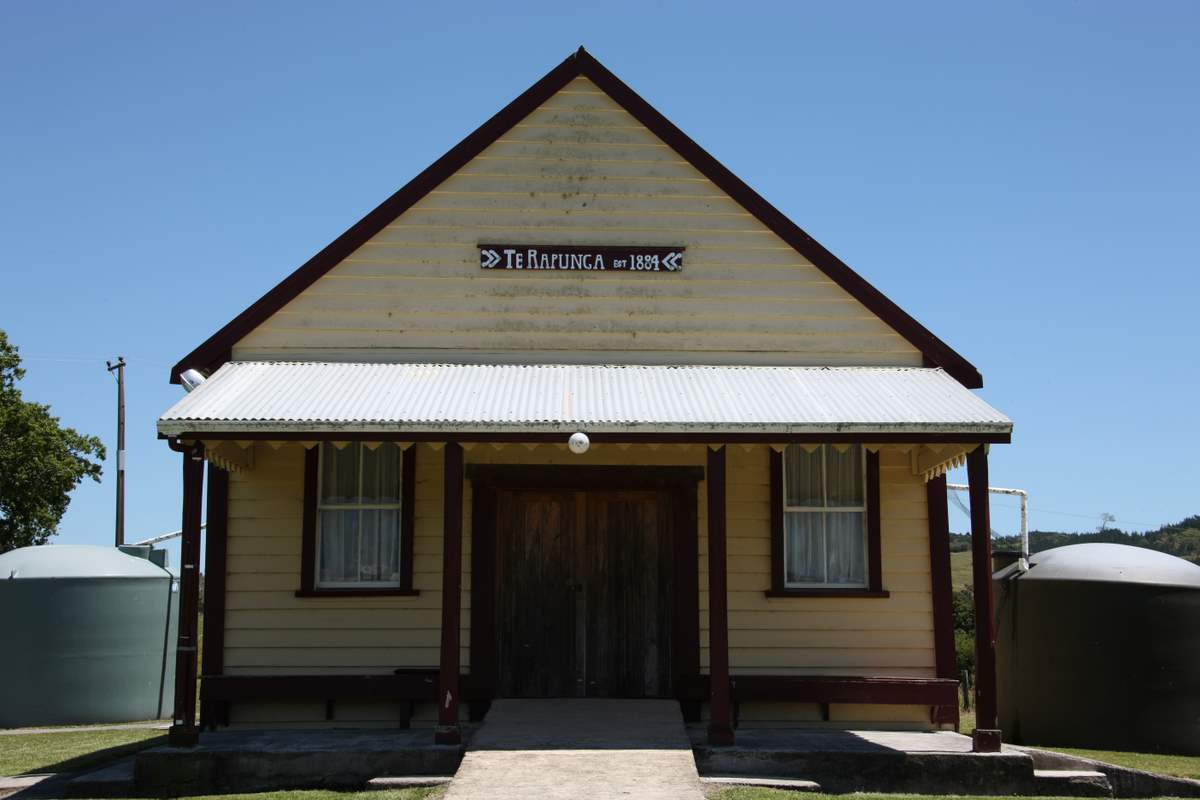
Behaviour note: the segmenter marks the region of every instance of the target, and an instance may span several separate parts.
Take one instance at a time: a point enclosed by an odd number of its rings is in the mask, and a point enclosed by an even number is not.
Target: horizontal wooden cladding
[[[568,215],[560,215],[559,224],[551,224],[554,220],[534,217],[522,223],[461,226],[448,219],[442,224],[395,224],[383,230],[372,242],[402,242],[414,245],[442,244],[475,246],[481,241],[522,237],[521,242],[528,241],[542,232],[547,240],[553,235],[553,243],[586,245],[628,245],[632,239],[641,245],[666,247],[685,246],[768,247],[774,245],[769,233],[750,229],[709,230],[704,225],[704,220],[694,220],[696,225],[684,227],[654,224],[650,221],[628,221],[622,225],[613,225],[596,220],[586,224],[571,224]],[[553,279],[553,272],[541,271],[542,279]],[[634,273],[630,281],[648,277]],[[682,272],[671,275],[683,276]]]
[[[630,353],[673,353],[673,363],[693,358],[716,362],[753,361],[752,354],[771,353],[773,363],[912,365],[921,363],[917,349],[607,95],[582,78],[577,92],[552,95],[391,221],[311,286],[237,343],[237,357],[268,352],[291,358],[321,357],[330,349],[378,353],[446,352],[453,358],[486,342],[488,350],[537,358],[552,350],[627,361]],[[551,244],[687,246],[684,272],[665,276],[525,274],[480,275],[476,244],[490,240]]]
[[[337,698],[349,700],[392,700],[405,699],[424,700],[436,698],[436,673],[385,675],[332,675],[206,676],[201,678],[206,692],[211,692],[215,699],[225,701],[257,701]]]
[[[889,572],[886,590],[897,595],[905,593],[922,594],[930,589],[930,578],[928,572],[916,573],[905,573]],[[729,571],[729,589],[730,593],[764,591],[770,589],[769,576],[765,576],[761,573],[747,572],[736,572]],[[820,600],[838,600],[845,599],[843,595],[831,594],[827,596],[816,596],[807,599]]]
[[[415,550],[412,560],[414,588],[420,595],[337,595],[296,596],[301,583],[300,543],[304,449],[296,446],[275,449],[259,445],[255,449],[255,469],[234,475],[230,508],[229,567],[226,625],[226,666],[229,673],[326,670],[379,671],[437,664],[440,626],[440,535],[425,535],[440,530],[440,521],[429,513],[437,505],[418,495],[415,499]],[[416,462],[418,483],[437,467],[441,457],[431,450]],[[469,610],[469,593],[464,601]]]
[[[957,703],[958,682],[953,680],[856,677],[824,677],[767,675],[745,676],[738,675],[732,678],[733,694],[738,701],[763,701],[770,700],[800,702],[853,703],[915,705],[953,705]]]
[[[401,307],[381,315],[369,311],[325,310],[282,311],[272,319],[268,331],[335,332],[345,334],[400,335],[408,339],[423,334],[440,338],[467,338],[473,330],[513,335],[592,337],[605,335],[638,340],[659,339],[664,342],[707,334],[722,338],[724,345],[741,341],[751,344],[763,337],[775,336],[798,345],[806,342],[826,350],[852,345],[864,349],[882,346],[901,352],[903,340],[872,318],[847,315],[817,315],[795,320],[786,336],[777,332],[782,320],[791,318],[786,314],[772,315],[767,308],[757,317],[750,306],[731,304],[727,315],[683,314],[664,320],[656,316],[656,309],[642,307],[643,322],[637,331],[631,330],[607,313],[590,309],[587,304],[574,305],[564,316],[541,309],[518,309],[490,308],[465,320],[443,312]]]
[[[440,628],[440,454],[428,447],[417,456],[414,586],[422,590],[420,597],[294,598],[298,569],[298,493],[302,448],[292,445],[277,449],[255,446],[256,470],[233,477],[229,544],[231,589],[226,620],[228,671],[240,675],[252,672],[378,672],[437,663]],[[881,453],[884,583],[893,593],[888,599],[867,601],[841,598],[764,598],[769,558],[766,447],[756,444],[729,448],[729,547],[731,660],[736,673],[886,674],[919,677],[933,674],[932,611],[928,580],[928,547],[921,481],[907,468],[907,454],[886,447]],[[465,453],[471,471],[501,470],[503,464],[630,466],[661,465],[679,469],[703,491],[704,444],[618,447],[598,440],[584,457],[568,453],[556,435],[554,445],[490,447],[486,438]],[[697,535],[700,552],[705,551],[704,503],[699,506]],[[464,591],[464,631],[469,627],[471,594]],[[469,521],[472,483],[468,480],[465,509]],[[469,587],[470,559],[465,559],[464,580]],[[469,648],[461,648],[462,664],[469,665]],[[707,592],[700,591],[700,609],[707,609]],[[699,625],[707,629],[707,612],[700,610]],[[705,584],[706,568],[701,558],[700,583]]]
[[[282,312],[272,320],[271,329],[309,331],[313,329],[336,330],[344,332],[451,333],[464,328],[519,334],[557,331],[587,335],[606,334],[634,336],[634,332],[626,330],[603,308],[594,308],[586,301],[578,301],[566,310],[569,323],[560,315],[535,306],[501,300],[475,314],[467,324],[438,308],[418,308],[415,299],[398,300],[382,319],[372,309],[310,309]],[[669,308],[656,306],[652,300],[628,304],[647,319],[636,336],[686,337],[707,330],[715,335],[727,333],[739,336],[771,335],[781,320],[791,318],[786,309],[774,309],[768,304],[755,316],[753,303],[729,303],[726,315],[698,312],[671,315],[669,320],[653,321],[672,312]],[[788,339],[819,341],[824,348],[850,342],[868,346],[880,341],[894,341],[896,336],[870,317],[836,313],[838,309],[818,308],[817,312],[797,321]]]
[[[634,144],[618,147],[595,148],[585,144],[561,141],[552,143],[509,138],[502,138],[475,158],[473,164],[478,165],[493,161],[501,161],[509,163],[528,161],[536,163],[563,162],[592,164],[596,165],[608,163],[642,165],[687,165],[677,154],[670,150],[656,145],[642,145]],[[419,206],[440,191],[440,187],[413,206]]]
[[[459,177],[501,176],[550,180],[569,180],[575,183],[577,192],[589,193],[588,179],[598,179],[598,192],[607,180],[646,181],[656,179],[666,182],[702,185],[704,180],[698,173],[680,174],[688,165],[673,160],[649,158],[628,158],[626,148],[619,152],[598,152],[593,148],[558,157],[543,155],[508,158],[500,156],[480,157],[466,170],[459,173]],[[563,152],[564,148],[551,145],[542,150]],[[749,213],[741,209],[739,216],[748,219],[753,219]],[[591,206],[575,205],[573,211],[587,210]],[[537,152],[536,147],[527,146],[521,149]],[[458,188],[461,183],[450,183],[450,189]]]
[[[433,585],[435,581],[417,581],[416,594],[322,595],[307,597],[297,597],[298,577],[290,588],[261,591],[248,591],[244,589],[230,589],[227,605],[229,611],[254,611],[287,610],[295,614],[303,615],[316,608],[325,607],[335,608],[340,606],[365,611],[375,608],[392,609],[391,626],[405,628],[423,627],[422,616],[419,612],[440,607],[440,585]],[[226,615],[227,619],[234,619],[235,615],[231,613]],[[228,621],[227,626],[231,627],[233,623]]]
[[[729,549],[730,554],[727,558],[727,569],[731,573],[761,574],[770,567],[769,552],[763,553],[763,546],[756,539],[745,540],[739,539],[738,542],[748,541],[754,543],[756,552],[749,554],[744,551],[735,551],[731,545]],[[921,577],[928,577],[927,565],[923,566],[919,561],[920,555],[903,555],[894,552],[887,557],[890,574],[906,574]]]
[[[808,597],[770,597],[765,594],[770,587],[771,550],[769,528],[768,458],[763,450],[730,449],[730,471],[741,483],[730,496],[746,499],[730,500],[728,558],[730,657],[734,673],[789,673],[933,676],[934,650],[925,512],[906,502],[922,495],[920,479],[896,467],[908,463],[905,453],[885,447],[880,453],[880,493],[882,517],[882,581],[888,597],[858,598],[836,595]],[[702,609],[700,626],[706,632],[708,624]],[[701,608],[707,609],[707,596],[701,596]]]
[[[278,591],[293,591],[300,588],[297,582],[299,570],[291,567],[298,567],[299,562],[293,561],[285,565],[274,566],[267,564],[265,569],[256,566],[263,564],[264,559],[255,559],[249,562],[245,556],[238,558],[236,570],[229,571],[228,591],[255,593]],[[415,564],[414,575],[440,575],[440,567],[435,569],[432,558],[425,558],[423,564]],[[335,597],[339,596],[335,591],[322,596]],[[434,586],[427,586],[428,590]]]
[[[890,624],[890,618],[895,612],[908,611],[925,611],[931,608],[927,588],[917,588],[907,591],[891,590],[887,598],[864,600],[837,596],[796,598],[788,597],[768,597],[765,593],[769,585],[764,582],[744,585],[730,591],[730,614],[736,611],[786,614],[857,609],[876,615],[878,628],[887,628]],[[889,585],[885,570],[885,586]],[[702,600],[701,609],[706,607]]]
[[[524,170],[506,174],[484,171],[461,173],[447,179],[440,187],[446,191],[479,193],[500,192],[515,192],[526,196],[556,193],[564,197],[564,203],[575,203],[575,197],[582,195],[645,196],[672,198],[685,197],[701,197],[720,198],[725,197],[720,190],[703,180],[666,179],[655,177],[616,176],[611,178],[592,177],[585,181],[577,181],[568,176],[541,176],[536,162],[527,162]]]
[[[569,330],[565,324],[552,331],[539,331],[534,325],[526,325],[519,330],[484,333],[480,330],[439,331],[403,329],[363,330],[348,327],[318,329],[301,326],[288,327],[281,321],[255,333],[254,345],[262,349],[290,350],[295,358],[306,358],[315,353],[314,348],[335,341],[346,347],[376,350],[387,348],[446,348],[451,358],[460,348],[471,349],[478,345],[482,337],[503,348],[535,353],[548,338],[553,339],[557,347],[587,349],[612,353],[636,350],[676,352],[675,361],[680,360],[679,353],[727,352],[729,348],[742,348],[741,352],[789,352],[793,358],[803,357],[806,363],[813,363],[813,357],[829,356],[829,360],[815,363],[840,363],[838,347],[856,343],[864,352],[872,354],[871,362],[881,365],[896,364],[885,359],[888,355],[907,356],[908,352],[891,337],[857,337],[851,342],[831,337],[773,336],[766,334],[740,334],[706,338],[700,330],[640,335],[634,330]]]
[[[439,663],[439,648],[436,641],[430,646],[418,646],[363,648],[334,648],[316,644],[298,648],[226,648],[227,655],[231,660],[230,665],[243,668],[252,667],[261,671],[269,671],[282,666],[321,668],[340,667],[386,671],[399,667],[417,667]]]
[[[518,300],[531,297],[567,304],[587,299],[617,299],[632,303],[655,300],[683,302],[725,300],[736,304],[741,298],[754,299],[771,295],[778,302],[795,301],[797,310],[809,310],[838,302],[849,303],[835,286],[808,275],[798,275],[778,265],[755,261],[749,254],[741,265],[733,260],[715,261],[710,265],[696,264],[684,273],[659,274],[645,273],[624,281],[614,277],[619,272],[582,274],[569,272],[482,271],[455,276],[454,269],[431,259],[410,262],[407,254],[392,254],[380,248],[363,258],[355,257],[343,262],[346,268],[314,288],[314,298],[367,292],[395,295],[413,291],[439,301],[461,292],[467,305],[474,299]],[[408,278],[395,278],[392,270],[409,272]],[[320,307],[320,300],[311,300],[304,307]],[[849,302],[856,310],[855,316],[871,316]],[[779,272],[774,277],[763,272]],[[764,291],[771,284],[773,292]]]
[[[252,645],[255,638],[266,639],[273,630],[284,638],[291,629],[317,632],[307,638],[308,645],[319,646],[325,631],[350,630],[378,631],[383,630],[417,630],[440,631],[440,606],[408,608],[403,606],[405,598],[334,598],[327,601],[323,599],[316,603],[297,603],[275,608],[253,607],[227,610],[227,641],[235,629],[251,632],[243,642]],[[399,628],[397,624],[402,619],[405,627]]]
[[[247,629],[241,628],[230,630],[226,640],[228,647],[256,648],[301,648],[311,646],[315,640],[319,640],[322,647],[362,649],[389,648],[395,649],[414,647],[420,649],[437,648],[440,625],[432,625],[425,628],[380,626],[368,628],[351,627]]]
[[[354,274],[354,270],[347,265],[362,261],[381,260],[393,262],[398,267],[420,265],[441,267],[440,276],[457,284],[467,277],[475,286],[481,282],[512,280],[508,271],[486,271],[479,269],[477,243],[449,242],[411,242],[398,236],[387,239],[375,238],[356,249],[339,268],[318,279],[310,288]],[[781,285],[789,285],[789,281],[837,286],[819,272],[791,271],[786,266],[809,263],[798,258],[794,251],[768,243],[755,246],[746,244],[693,243],[689,244],[685,270],[675,275],[678,280],[666,283],[659,281],[652,285],[688,286],[697,280],[694,269],[687,269],[687,265],[744,267],[761,265],[779,268],[777,278]],[[628,273],[603,272],[587,275],[568,273],[558,274],[557,283],[584,287],[598,285],[639,287],[647,284]],[[407,271],[396,275],[377,274],[364,276],[379,279],[401,279],[418,283],[431,277]],[[590,237],[560,236],[563,244],[606,244]],[[660,235],[665,247],[672,245],[667,235]],[[613,244],[620,244],[616,236],[608,235]],[[527,291],[536,291],[536,287],[526,286]],[[838,294],[854,302],[849,295]],[[748,277],[740,282],[753,282]]]
[[[850,628],[843,624],[823,629],[814,627],[799,628],[753,629],[731,629],[730,634],[731,647],[740,648],[759,647],[769,649],[783,648],[816,649],[845,648],[849,650],[895,648],[924,651],[934,648],[933,632],[925,627],[916,630],[892,629],[879,629],[864,618],[861,629]]]
[[[884,559],[898,571],[911,572],[922,572],[921,558],[928,560],[928,545],[901,526],[887,520],[885,513],[883,544]],[[750,563],[750,559],[761,559],[770,556],[770,542],[755,535],[752,526],[730,525],[731,531],[729,547],[731,570],[733,564]],[[747,509],[748,521],[761,522],[767,520],[767,514]]]
[[[628,292],[622,296],[604,296],[589,286],[589,294],[567,300],[563,305],[571,316],[591,317],[624,313],[648,315],[671,314],[699,323],[722,314],[735,318],[752,315],[756,308],[762,318],[801,316],[800,326],[813,324],[814,320],[866,320],[863,329],[881,330],[879,321],[862,312],[861,308],[840,298],[730,296],[725,299],[699,299],[669,287],[657,288],[653,291]],[[448,315],[460,310],[480,315],[546,317],[545,301],[552,293],[497,293],[464,289],[460,295],[423,294],[419,299],[406,292],[371,291],[370,285],[339,290],[315,291],[300,298],[288,308],[287,314],[366,315],[382,311],[407,319],[409,315],[428,316]]]
[[[733,671],[739,676],[760,675],[788,675],[804,677],[859,675],[869,675],[878,677],[924,679],[937,677],[933,667],[892,667],[884,669],[878,669],[867,666],[831,666],[827,667],[811,666],[801,668],[786,664],[756,666],[734,666]],[[702,672],[707,673],[707,649],[702,654]]]
[[[713,215],[744,218],[748,213],[727,197],[705,193],[691,195],[685,191],[675,194],[622,194],[603,191],[580,192],[564,199],[562,192],[542,191],[524,192],[485,187],[477,189],[460,189],[450,186],[438,190],[416,207],[424,214],[441,213],[447,219],[453,219],[455,214],[499,213],[510,214],[515,203],[525,208],[532,214],[573,215],[607,214],[617,217],[634,217],[647,214],[664,214],[707,217]],[[793,249],[787,263],[810,263]],[[550,163],[561,164],[560,159],[545,159]]]
[[[758,645],[735,646],[731,640],[730,649],[730,665],[734,671],[747,669],[780,670],[791,669],[801,673],[816,669],[831,669],[862,674],[886,674],[897,668],[920,670],[933,676],[934,648],[863,647],[859,648],[833,647],[829,648],[769,647]],[[864,641],[868,641],[872,634],[863,632]]]
[[[626,109],[614,105],[611,98],[590,81],[583,77],[575,79],[543,102],[540,107],[546,109],[554,108],[575,111],[586,111],[599,110],[626,115],[633,118]]]
[[[670,148],[641,126],[605,125],[599,120],[593,124],[573,125],[563,122],[563,117],[548,114],[535,123],[519,124],[505,134],[499,141],[522,141],[536,143],[557,144],[563,142],[571,142],[588,145],[595,148],[636,146]],[[462,171],[468,171],[472,167],[469,163]]]
[[[171,369],[173,382],[186,367],[214,368],[228,358],[232,349],[266,319],[387,225],[421,203],[432,191],[454,179],[481,182],[482,175],[455,175],[477,164],[537,161],[537,153],[487,154],[492,146],[537,147],[587,146],[596,161],[605,161],[603,154],[636,148],[643,152],[661,150],[687,162],[684,166],[669,156],[662,165],[653,157],[646,159],[664,175],[641,175],[653,193],[671,194],[683,187],[730,196],[781,242],[820,266],[823,272],[891,324],[931,362],[941,364],[972,387],[982,383],[976,370],[780,213],[582,49],[564,61],[369,214]],[[638,178],[593,173],[562,192],[569,198],[584,183],[587,188],[639,183]],[[500,175],[501,191],[539,191],[515,185],[516,175]],[[679,174],[665,174],[677,167]],[[689,170],[703,175],[699,180]]]
[[[602,347],[563,347],[542,348],[537,355],[539,363],[580,364],[612,364],[619,359],[620,363],[652,365],[691,363],[775,366],[809,366],[858,364],[869,366],[919,366],[910,353],[788,353],[776,350],[745,351],[711,350],[682,354],[676,350],[654,350],[606,349]],[[379,348],[368,352],[343,346],[293,349],[285,339],[272,346],[239,348],[234,354],[240,360],[293,360],[297,358],[333,361],[372,361],[454,363],[529,363],[530,354],[516,350],[502,351],[486,349],[486,342],[478,342],[472,347],[448,349],[435,347],[411,348],[399,346]]]

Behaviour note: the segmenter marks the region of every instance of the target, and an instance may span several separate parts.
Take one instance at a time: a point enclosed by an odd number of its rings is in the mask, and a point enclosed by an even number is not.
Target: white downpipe
[[[139,542],[132,543],[133,546],[151,546],[181,536],[183,531],[179,530],[159,535]],[[202,523],[199,528],[202,530],[206,529],[206,523]]]
[[[1029,568],[1028,561],[1030,550],[1028,523],[1028,494],[1025,490],[988,486],[989,493],[1016,496],[1020,498],[1020,538],[1021,546],[1020,569],[1027,572]],[[947,483],[947,488],[956,491],[969,491],[969,485]]]

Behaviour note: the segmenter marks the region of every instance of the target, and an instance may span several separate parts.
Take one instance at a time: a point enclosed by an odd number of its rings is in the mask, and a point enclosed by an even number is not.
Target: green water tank
[[[79,545],[49,545],[17,549],[0,555],[0,687],[0,727],[13,727],[134,721],[172,716],[175,651],[178,613],[178,581],[157,552],[147,549],[138,557],[111,547]]]
[[[1027,573],[1010,566],[995,575],[999,720],[1006,741],[1019,744],[1200,755],[1200,566],[1167,554],[1133,546],[1105,543],[1089,543],[1059,547],[1032,555]]]

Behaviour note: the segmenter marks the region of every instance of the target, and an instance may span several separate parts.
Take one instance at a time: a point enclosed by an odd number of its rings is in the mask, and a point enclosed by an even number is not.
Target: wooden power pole
[[[118,388],[117,429],[117,463],[116,496],[115,541],[116,546],[124,545],[124,495],[125,473],[125,395],[124,370],[126,363],[120,355],[115,363],[105,362],[109,372],[116,371]]]

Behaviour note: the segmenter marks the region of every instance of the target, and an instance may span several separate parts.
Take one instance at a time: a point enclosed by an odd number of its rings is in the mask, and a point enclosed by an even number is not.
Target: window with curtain
[[[864,449],[858,444],[840,450],[834,445],[822,445],[810,451],[799,445],[790,445],[783,455],[784,582],[788,588],[817,587],[859,588],[867,586],[867,527]]]
[[[372,449],[360,443],[350,443],[340,450],[327,442],[320,445],[319,484],[317,515],[317,585],[322,588],[393,587],[400,584],[402,468],[402,450],[392,443],[384,443]]]

